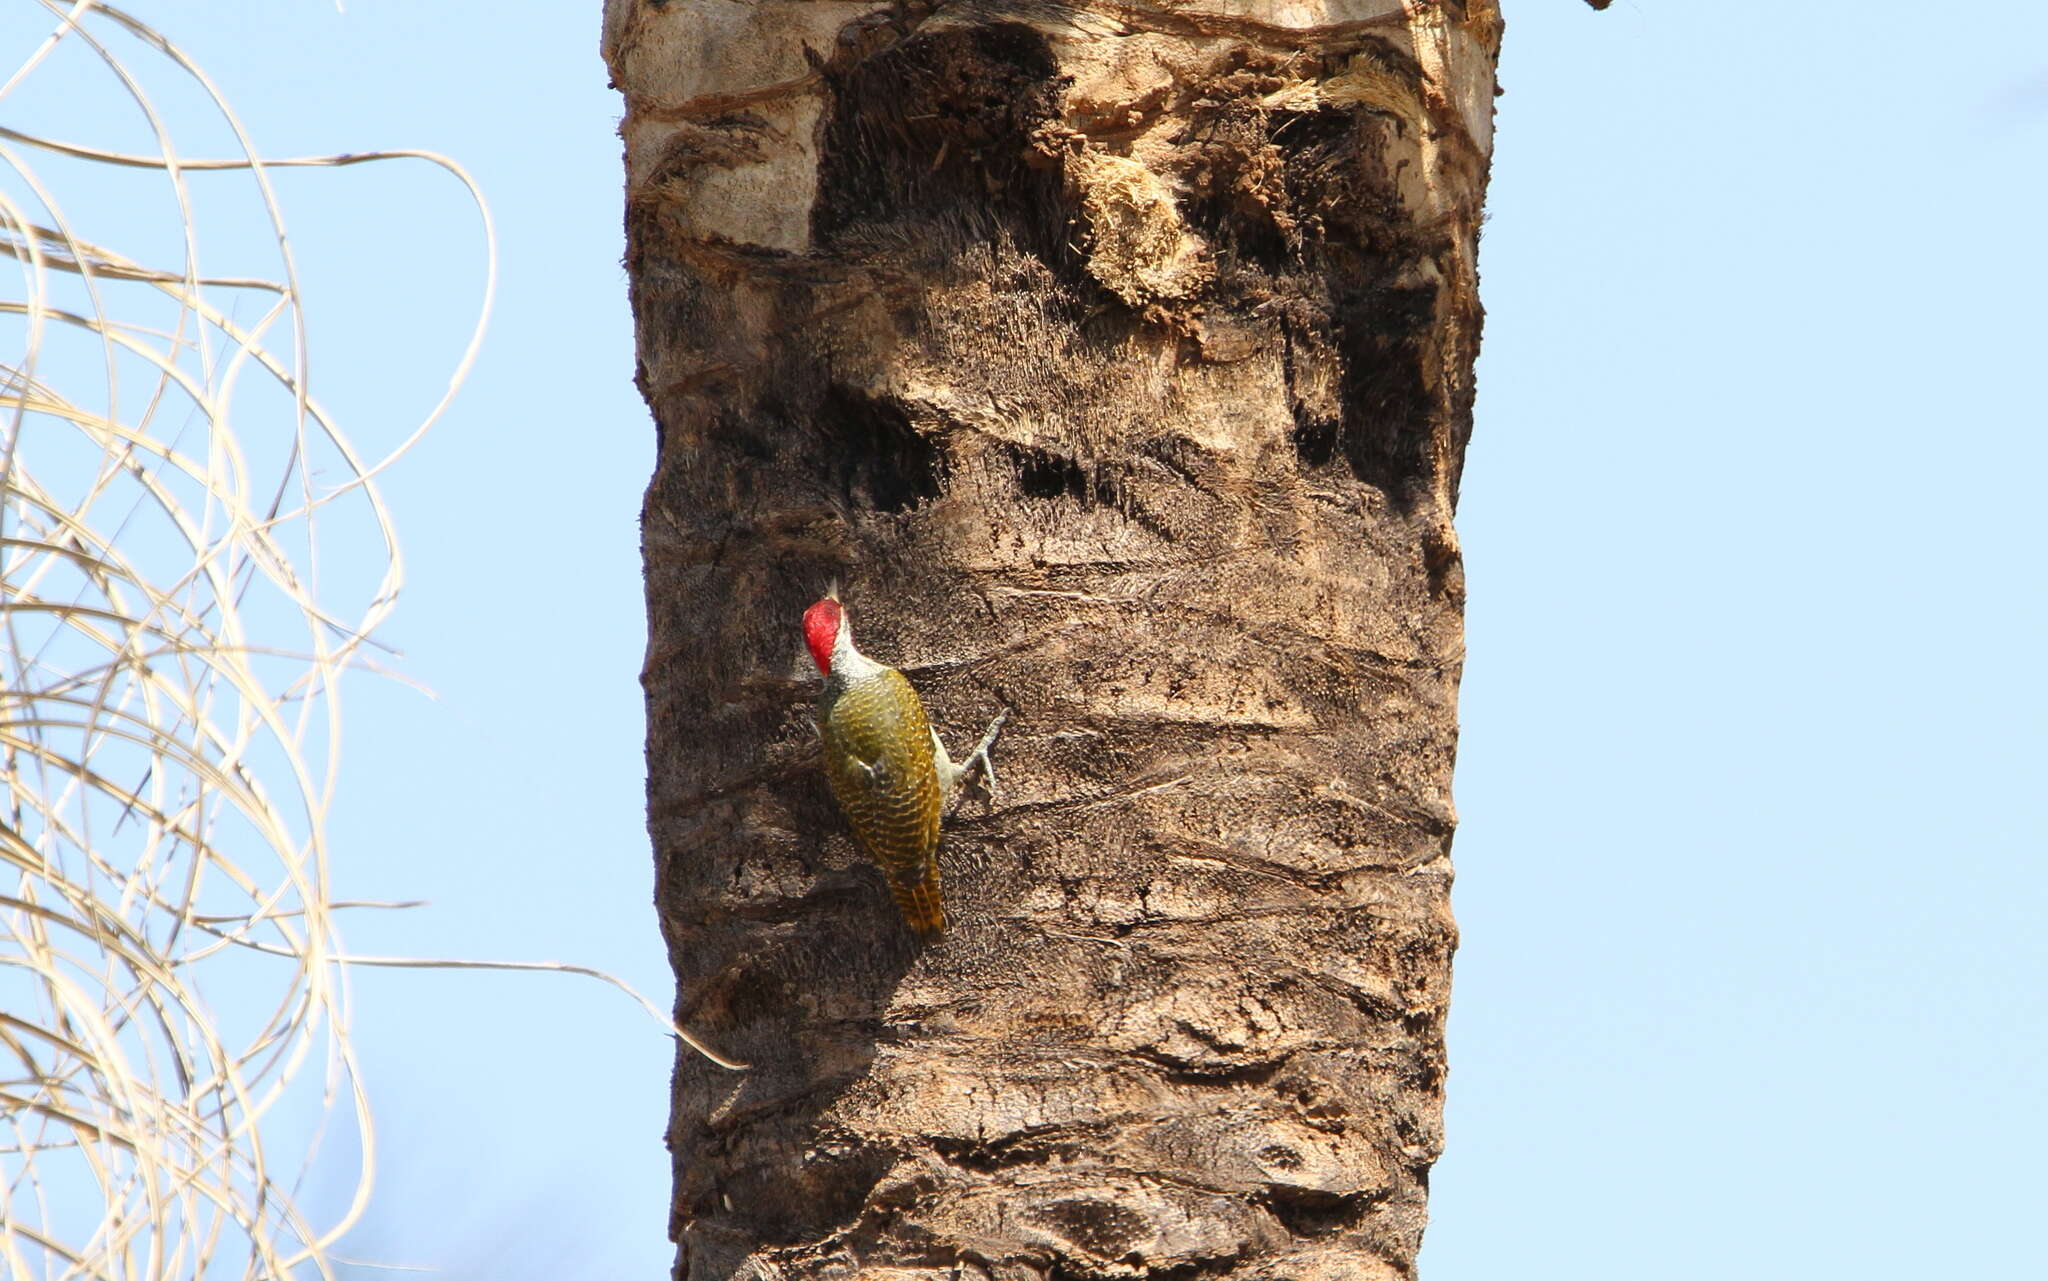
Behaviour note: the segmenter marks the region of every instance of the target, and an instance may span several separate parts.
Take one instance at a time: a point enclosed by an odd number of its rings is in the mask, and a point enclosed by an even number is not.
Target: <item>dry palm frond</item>
[[[13,0],[47,21],[47,35],[0,83],[0,116],[41,77],[131,104],[152,149],[125,151],[0,127],[0,248],[16,265],[0,286],[0,1273],[13,1279],[330,1276],[327,1251],[367,1200],[374,1138],[348,1044],[346,996],[323,833],[337,769],[337,684],[394,603],[403,578],[397,544],[374,478],[440,414],[445,397],[405,439],[368,457],[344,438],[310,384],[300,285],[270,171],[413,157],[474,185],[452,162],[419,152],[262,161],[219,92],[181,51],[139,21],[94,0]],[[348,1119],[359,1176],[350,1207],[329,1223],[308,1223],[292,1197],[312,1147],[286,1144],[274,1119],[324,1107]],[[148,251],[124,252],[90,233],[111,175],[121,176],[164,210]],[[269,230],[268,268],[245,270],[256,245],[210,238],[195,211],[235,198]],[[232,142],[227,157],[186,157],[172,137],[195,101],[210,104],[204,130]],[[481,317],[448,388],[465,376],[481,338]],[[235,261],[237,273],[208,275],[201,258]]]

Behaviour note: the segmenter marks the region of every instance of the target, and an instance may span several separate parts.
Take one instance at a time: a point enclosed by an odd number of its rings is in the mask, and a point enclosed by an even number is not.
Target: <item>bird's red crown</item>
[[[807,609],[803,617],[805,639],[810,653],[822,674],[829,672],[831,657],[844,616],[843,608],[836,598],[828,597],[818,601]]]

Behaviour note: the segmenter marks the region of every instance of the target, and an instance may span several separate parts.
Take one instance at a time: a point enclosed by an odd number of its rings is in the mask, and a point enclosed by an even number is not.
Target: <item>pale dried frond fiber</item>
[[[328,1249],[359,1215],[369,1194],[374,1138],[348,1041],[346,974],[335,924],[332,900],[324,829],[336,781],[341,673],[358,664],[401,588],[402,562],[375,476],[439,416],[447,397],[394,442],[360,453],[322,407],[311,377],[300,281],[270,170],[414,158],[438,166],[476,196],[460,167],[424,152],[263,161],[219,91],[175,45],[131,16],[93,0],[6,0],[14,21],[33,15],[47,34],[0,76],[0,120],[40,77],[129,106],[147,148],[0,127],[0,246],[18,268],[0,279],[0,1275],[9,1278],[204,1278],[332,1275]],[[296,1193],[325,1129],[329,1152],[354,1171],[354,1192],[320,1223],[299,1212]],[[158,203],[163,217],[140,236],[134,211],[102,219],[116,182]],[[488,269],[479,319],[446,390],[451,396],[474,360],[489,302]],[[231,145],[188,157],[176,141],[196,133]],[[322,368],[323,379],[378,373]]]

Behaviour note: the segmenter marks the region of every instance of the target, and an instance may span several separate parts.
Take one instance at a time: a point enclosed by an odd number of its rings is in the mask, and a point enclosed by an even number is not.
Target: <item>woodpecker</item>
[[[802,616],[806,644],[825,681],[817,717],[830,787],[858,837],[883,871],[905,920],[921,937],[937,936],[946,928],[936,856],[942,813],[953,804],[966,777],[979,767],[994,804],[994,775],[988,752],[1008,713],[1004,708],[963,763],[955,764],[929,722],[919,695],[902,672],[868,658],[855,648],[845,610],[834,593],[814,603]]]

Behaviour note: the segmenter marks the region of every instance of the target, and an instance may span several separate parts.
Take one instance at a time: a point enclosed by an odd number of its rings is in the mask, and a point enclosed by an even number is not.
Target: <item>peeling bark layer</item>
[[[1224,1],[1211,5],[611,0],[604,51],[625,101],[628,253],[642,385],[661,438],[645,509],[650,797],[660,914],[679,982],[678,1018],[755,1068],[738,1077],[681,1057],[672,1120],[679,1278],[1361,1278],[1410,1276],[1441,1136],[1442,1033],[1454,932],[1447,899],[1463,579],[1451,524],[1480,322],[1474,265],[1501,20],[1491,0]],[[867,651],[908,671],[956,748],[1002,705],[1016,709],[997,751],[1002,805],[955,816],[941,853],[954,932],[920,949],[835,811],[819,772],[797,616],[836,577]]]

